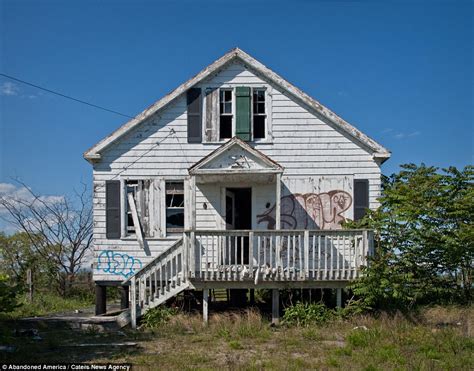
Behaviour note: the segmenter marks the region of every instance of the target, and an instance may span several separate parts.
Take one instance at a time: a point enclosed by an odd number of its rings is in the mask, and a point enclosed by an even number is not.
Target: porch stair
[[[139,271],[122,283],[126,285],[130,284],[131,308],[131,326],[136,329],[136,320],[143,315],[149,310],[163,304],[189,287],[189,282],[187,278],[187,267],[183,239],[180,239],[159,255]]]

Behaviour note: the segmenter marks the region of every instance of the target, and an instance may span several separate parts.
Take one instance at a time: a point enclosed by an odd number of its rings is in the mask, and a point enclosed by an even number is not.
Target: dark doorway
[[[243,230],[252,228],[251,207],[251,188],[226,188],[226,221],[229,226],[233,224],[233,228],[226,228],[229,229]]]
[[[252,197],[251,188],[226,188],[226,228],[236,230],[248,230],[252,228]],[[249,237],[241,237],[232,238],[230,242],[230,258],[226,263],[241,265],[244,264],[249,265]],[[233,289],[229,291],[230,305],[236,307],[240,307],[245,305],[247,301],[247,289]]]
[[[251,188],[226,188],[226,228],[236,230],[247,230],[252,229]],[[231,240],[232,248],[230,263],[233,264],[249,264],[249,242],[248,237],[238,237]]]

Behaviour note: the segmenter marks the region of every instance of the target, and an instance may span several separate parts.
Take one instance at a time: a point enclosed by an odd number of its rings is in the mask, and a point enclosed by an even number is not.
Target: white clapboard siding
[[[317,187],[318,182],[340,182],[343,191],[352,192],[352,179],[369,179],[370,208],[377,208],[381,188],[380,167],[373,159],[371,152],[339,131],[329,122],[315,114],[239,63],[232,63],[216,74],[198,84],[200,88],[226,86],[230,87],[241,86],[266,87],[269,94],[272,139],[254,144],[254,147],[272,158],[284,167],[282,197],[286,189],[290,192],[323,192],[328,190]],[[150,254],[148,256],[133,237],[108,241],[105,236],[105,181],[124,178],[159,178],[183,180],[188,176],[188,168],[220,146],[223,143],[187,143],[187,116],[186,97],[183,95],[102,152],[102,160],[94,165],[94,245],[95,249],[94,268],[94,280],[124,280],[123,274],[112,274],[103,269],[98,269],[99,257],[106,250],[140,261],[143,266],[182,236],[177,234],[161,238],[146,239]],[[196,200],[196,229],[222,229],[223,221],[221,215],[221,185],[197,185]],[[253,186],[252,199],[252,228],[257,229],[265,228],[265,224],[257,223],[257,215],[266,212],[268,203],[273,207],[275,195],[275,184]],[[353,216],[352,208],[343,214],[348,218]]]

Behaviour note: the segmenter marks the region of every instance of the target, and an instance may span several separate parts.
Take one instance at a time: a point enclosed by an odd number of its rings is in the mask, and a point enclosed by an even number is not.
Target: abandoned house
[[[249,289],[264,288],[272,290],[274,321],[278,318],[279,288],[336,288],[338,304],[341,304],[341,289],[359,274],[373,248],[372,231],[342,229],[341,222],[362,218],[367,208],[376,209],[381,189],[381,164],[390,157],[390,152],[318,102],[238,48],[230,51],[85,152],[84,157],[93,165],[94,199],[94,280],[96,284],[96,313],[103,313],[106,307],[105,294],[107,286],[122,286],[124,308],[130,303],[132,326],[136,326],[137,318],[150,308],[158,306],[185,290],[202,290],[203,317],[207,321],[209,292],[216,289]]]

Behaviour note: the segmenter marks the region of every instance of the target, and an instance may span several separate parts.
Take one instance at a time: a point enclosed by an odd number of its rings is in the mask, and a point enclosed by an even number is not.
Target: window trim
[[[138,186],[138,182],[143,180],[145,179],[126,179],[124,182],[124,202],[125,208],[124,212],[125,216],[124,221],[124,232],[125,236],[136,236],[135,228],[137,228],[135,226],[131,227],[129,227],[129,215],[131,218],[131,212],[129,207],[128,198],[129,191],[128,190],[129,186],[129,182],[136,182],[135,186],[133,187],[137,188]],[[128,228],[133,228],[133,232],[131,229]]]
[[[252,95],[251,93],[252,98],[251,111],[251,141],[256,142],[266,142],[268,138],[268,123],[267,125],[268,119],[268,91],[266,87],[251,87]],[[265,112],[264,114],[254,113],[254,91],[264,91],[264,98]],[[264,116],[264,132],[265,136],[262,138],[254,138],[254,116]]]
[[[235,136],[235,89],[232,87],[219,87],[221,88],[217,88],[219,92],[219,102],[218,106],[219,114],[219,140],[220,142],[224,142],[230,139],[234,136]],[[231,113],[221,113],[221,101],[220,99],[221,95],[221,91],[230,91],[231,93]],[[222,138],[221,135],[222,130],[221,129],[220,124],[221,116],[230,116],[231,118],[231,136],[228,138]]]
[[[128,230],[128,216],[130,215],[129,211],[128,198],[128,187],[127,183],[130,181],[139,183],[137,182],[144,181],[149,181],[150,183],[148,190],[148,202],[152,204],[152,197],[155,197],[153,190],[153,182],[158,178],[154,177],[150,177],[137,176],[133,177],[126,177],[120,178],[121,188],[120,186],[121,218],[121,239],[136,239],[135,226],[133,231]],[[144,221],[140,220],[142,231],[143,237],[147,239],[152,239],[156,237],[155,232],[152,228],[154,226],[150,217],[150,209],[148,209],[149,214],[148,216],[147,235],[143,230],[143,225]],[[138,201],[135,198],[136,206]],[[137,209],[138,212],[138,206]]]
[[[126,175],[118,177],[121,183],[120,191],[121,213],[121,234],[120,239],[125,241],[136,240],[135,234],[129,235],[126,234],[126,221],[127,213],[125,212],[126,208],[126,199],[127,195],[126,190],[126,182],[129,180],[150,180],[155,182],[155,188],[153,196],[155,204],[159,208],[155,214],[154,223],[155,228],[153,236],[145,237],[148,240],[168,240],[171,238],[176,238],[178,234],[182,232],[166,232],[166,196],[165,192],[166,182],[184,182],[185,202],[184,206],[185,218],[185,229],[189,214],[188,206],[186,199],[186,195],[188,195],[189,180],[185,177],[175,176],[156,176]]]
[[[164,204],[164,219],[163,228],[166,234],[171,233],[180,233],[185,230],[186,218],[186,183],[184,179],[180,180],[170,179],[165,179],[164,184],[164,190],[163,194]],[[178,193],[174,192],[173,194],[183,194],[183,207],[168,207],[166,199],[168,194],[167,183],[182,183],[183,187],[182,193]],[[184,218],[183,223],[183,227],[173,228],[167,228],[167,213],[168,209],[182,209]]]

